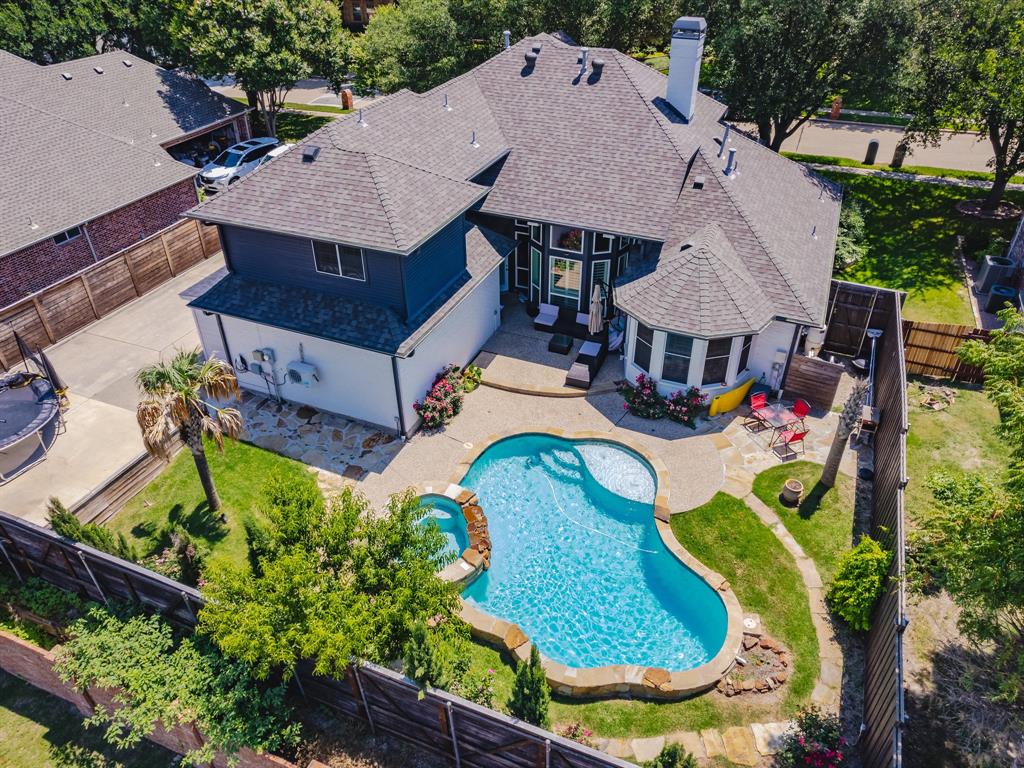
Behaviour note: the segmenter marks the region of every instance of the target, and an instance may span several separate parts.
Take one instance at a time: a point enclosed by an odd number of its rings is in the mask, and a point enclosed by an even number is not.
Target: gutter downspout
[[[780,397],[784,389],[784,385],[795,353],[795,349],[801,332],[804,326],[797,324],[795,327],[790,347],[780,381],[778,390]]]
[[[232,354],[226,338],[222,318],[220,314],[214,313],[216,320],[220,337],[223,345],[225,354],[227,357],[227,363],[233,367],[234,367],[234,363]]]
[[[398,367],[397,356],[391,356],[394,385],[398,410],[399,430],[399,436],[405,441],[408,437],[408,431],[405,423],[403,402]]]
[[[80,226],[84,235],[88,246],[94,261],[94,263],[99,261],[99,259],[88,228],[88,223],[84,223]]]

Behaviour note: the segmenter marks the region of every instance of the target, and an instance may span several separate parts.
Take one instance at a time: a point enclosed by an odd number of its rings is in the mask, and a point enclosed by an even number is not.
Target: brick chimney
[[[695,106],[703,48],[706,31],[706,23],[703,17],[679,17],[673,25],[670,54],[670,64],[666,94],[667,101],[688,121],[692,118]]]

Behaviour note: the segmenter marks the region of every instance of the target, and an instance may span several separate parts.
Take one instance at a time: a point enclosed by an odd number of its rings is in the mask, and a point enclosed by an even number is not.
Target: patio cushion
[[[558,308],[554,305],[542,303],[538,314],[534,320],[534,325],[543,325],[547,326],[554,325],[558,318]]]
[[[584,312],[578,312],[576,315],[576,322],[581,325],[585,326],[589,326],[589,314]]]
[[[581,346],[578,354],[591,357],[597,357],[601,349],[601,344],[593,341],[586,341]]]

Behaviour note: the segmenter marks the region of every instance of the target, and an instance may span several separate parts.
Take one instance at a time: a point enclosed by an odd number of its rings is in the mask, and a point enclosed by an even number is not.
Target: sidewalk
[[[987,191],[993,183],[985,180],[951,178],[908,173],[900,171],[889,171],[878,169],[858,168],[816,163],[803,163],[810,168],[840,173],[869,176],[905,181],[909,181],[950,186],[974,188]],[[1024,184],[1016,183],[1008,183],[1006,189],[1013,191],[1024,191]]]

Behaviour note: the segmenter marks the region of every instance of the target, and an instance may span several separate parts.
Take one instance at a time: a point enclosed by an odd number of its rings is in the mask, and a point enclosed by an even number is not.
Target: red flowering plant
[[[639,374],[636,378],[634,386],[624,382],[618,387],[625,400],[624,409],[637,416],[648,419],[660,419],[666,414],[666,402],[657,389],[656,382],[644,374]]]
[[[573,722],[556,728],[556,733],[564,738],[567,738],[589,747],[594,747],[595,743],[592,738],[594,732],[577,722]]]
[[[577,252],[582,250],[583,236],[582,230],[576,229],[570,229],[561,234],[558,242],[560,248]]]
[[[426,428],[434,429],[442,427],[451,421],[461,410],[463,402],[464,392],[461,373],[458,367],[454,365],[444,367],[435,379],[430,389],[422,401],[416,401],[413,406],[414,410],[422,419]]]
[[[776,755],[775,768],[840,768],[848,764],[845,751],[846,741],[840,734],[840,722],[837,716],[822,711],[815,707],[810,707],[797,715],[794,729],[785,736],[782,747]]]
[[[708,401],[708,396],[694,385],[685,390],[678,390],[670,394],[666,401],[667,414],[668,418],[691,428],[696,427],[696,418]]]

